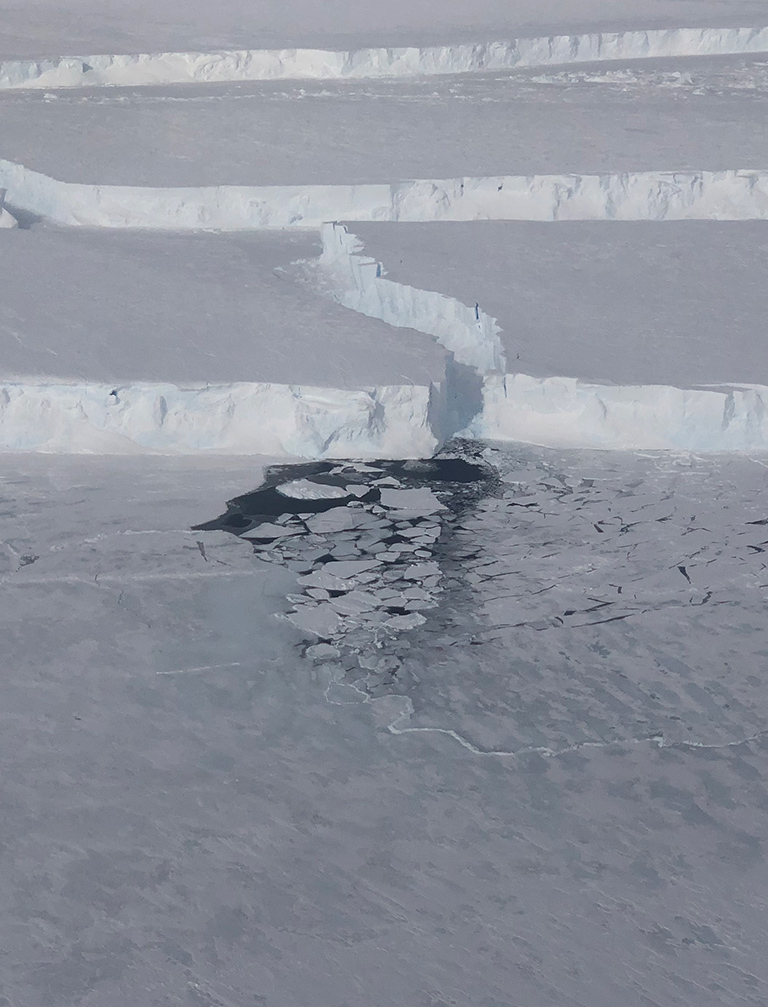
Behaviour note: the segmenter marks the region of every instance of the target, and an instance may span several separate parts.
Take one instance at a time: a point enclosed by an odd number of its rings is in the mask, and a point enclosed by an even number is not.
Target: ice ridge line
[[[408,222],[515,220],[550,222],[583,220],[602,221],[733,220],[768,219],[768,170],[687,171],[683,172],[648,171],[599,174],[551,174],[408,180],[393,183],[346,185],[156,187],[87,184],[64,182],[9,161],[0,159],[0,188],[6,189],[6,206],[64,225],[115,228],[126,227],[159,230],[254,230],[297,227],[316,229],[329,221]]]
[[[0,89],[130,86],[296,79],[353,79],[425,76],[502,71],[519,68],[617,60],[714,55],[738,55],[768,51],[768,27],[729,27],[725,28],[683,28],[584,33],[437,46],[384,48],[378,47],[341,51],[301,48],[265,50],[259,49],[131,54],[109,54],[29,60],[15,60],[0,62]]]
[[[461,364],[469,366],[480,374],[505,371],[505,359],[497,320],[483,311],[479,304],[472,307],[452,297],[387,279],[385,265],[364,254],[363,242],[344,225],[328,224],[321,229],[322,253],[318,260],[295,263],[293,269],[317,292],[352,310],[384,321],[393,327],[414,329],[432,336]]]
[[[444,435],[460,434],[479,438],[560,447],[650,450],[721,451],[750,451],[768,448],[768,387],[757,385],[682,388],[660,385],[620,386],[597,384],[559,376],[540,378],[521,373],[505,373],[506,365],[498,323],[477,305],[473,308],[451,297],[385,279],[385,265],[365,255],[362,242],[343,225],[331,224],[322,228],[323,250],[318,260],[293,264],[298,276],[318,293],[354,310],[397,327],[411,328],[433,336],[459,364],[471,368],[479,378],[480,395],[474,400],[472,385],[461,371],[449,368],[446,375],[447,418],[455,423]],[[451,401],[464,397],[463,410],[450,409]]]

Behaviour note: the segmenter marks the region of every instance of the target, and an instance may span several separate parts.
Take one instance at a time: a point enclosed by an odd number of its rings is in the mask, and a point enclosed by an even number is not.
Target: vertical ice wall
[[[18,223],[16,219],[7,209],[4,204],[5,200],[6,192],[5,188],[0,188],[0,228],[7,229],[18,227]]]
[[[711,55],[736,55],[768,51],[768,27],[743,28],[703,28],[589,33],[427,47],[372,48],[344,51],[305,49],[210,51],[124,55],[110,54],[40,60],[17,60],[0,63],[0,89],[83,87],[114,85],[136,86],[198,82],[224,82],[286,79],[355,79],[438,75],[509,70],[517,68],[616,60]]]
[[[6,188],[8,205],[66,226],[129,227],[162,230],[255,230],[292,227],[319,228],[329,221],[404,222],[519,220],[554,222],[563,220],[628,221],[768,219],[768,171],[750,170],[666,172],[623,172],[595,175],[564,174],[558,175],[502,176],[410,180],[388,184],[332,185],[156,187],[96,185],[63,182],[9,161],[0,160],[0,187]]]
[[[762,385],[683,388],[671,386],[615,386],[584,382],[568,377],[535,378],[524,374],[506,374],[499,324],[478,306],[473,308],[447,296],[386,280],[383,265],[363,254],[363,243],[342,225],[332,224],[322,229],[323,251],[315,262],[294,264],[299,276],[324,295],[346,306],[399,327],[406,327],[429,333],[454,354],[465,370],[448,373],[448,398],[465,397],[464,408],[450,414],[464,423],[452,431],[490,439],[522,441],[557,447],[596,447],[622,449],[671,449],[713,451],[768,449],[768,388]],[[480,384],[474,384],[465,369],[473,371]]]
[[[338,303],[368,316],[380,319],[395,327],[411,328],[432,335],[453,354],[455,360],[482,373],[504,370],[505,362],[497,321],[477,307],[470,307],[452,297],[387,280],[383,264],[363,254],[363,243],[343,225],[332,223],[321,228],[323,251],[317,262],[301,263],[307,274],[314,272],[313,285]]]

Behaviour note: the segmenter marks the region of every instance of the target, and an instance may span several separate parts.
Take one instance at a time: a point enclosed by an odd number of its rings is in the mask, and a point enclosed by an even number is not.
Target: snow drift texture
[[[49,88],[110,85],[152,85],[197,82],[215,82],[287,79],[350,79],[467,73],[584,62],[701,55],[754,53],[768,51],[768,28],[731,28],[677,29],[567,35],[445,46],[390,48],[367,48],[351,51],[331,51],[308,49],[250,50],[123,55],[97,55],[73,58],[0,62],[0,89],[21,88]]]

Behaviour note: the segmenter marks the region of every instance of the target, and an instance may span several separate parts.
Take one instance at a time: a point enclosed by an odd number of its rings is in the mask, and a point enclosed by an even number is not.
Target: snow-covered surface
[[[463,423],[473,435],[619,447],[766,448],[763,232],[768,207],[768,158],[764,149],[765,60],[694,56],[690,34],[685,57],[452,77],[306,86],[196,85],[152,90],[5,91],[0,102],[0,182],[19,225],[0,240],[0,446],[15,449],[0,464],[0,761],[3,767],[0,1002],[27,1007],[446,1007],[725,1007],[765,1007],[768,712],[765,684],[768,523],[766,456],[546,449],[459,440],[423,462]],[[468,43],[596,31],[768,24],[764,0],[326,0],[0,0],[0,58],[229,49],[413,47],[413,54],[353,60],[341,70],[419,69],[418,47],[447,44],[440,70]],[[247,59],[126,61],[132,73],[242,70]],[[252,229],[291,227],[281,234],[194,234],[193,229]],[[20,455],[20,449],[100,454]],[[213,454],[270,451],[271,459]]]
[[[761,1006],[767,985],[764,911],[768,707],[761,672],[766,644],[764,568],[766,468],[746,459],[635,458],[624,455],[518,451],[495,457],[507,491],[454,519],[439,518],[440,609],[425,609],[426,622],[365,655],[349,634],[339,659],[321,648],[301,659],[302,634],[273,614],[286,613],[300,570],[259,563],[248,543],[219,532],[189,532],[190,525],[220,511],[223,500],[258,486],[263,460],[16,458],[3,460],[2,690],[0,743],[5,791],[0,927],[5,935],[4,996],[27,1007],[97,1003],[118,1007],[177,999],[284,1007],[324,1004],[510,1003],[510,993],[527,1006],[678,1003],[683,1007]],[[343,547],[355,537],[323,532],[326,546]]]
[[[312,236],[195,236],[59,231],[50,227],[13,232],[13,252],[5,257],[0,332],[1,359],[0,442],[5,450],[205,452],[317,455],[428,455],[445,433],[446,354],[430,337],[412,331],[405,339],[388,326],[336,306],[273,274],[274,264],[316,251]]]
[[[563,225],[543,227],[539,238],[546,253],[539,262],[530,243],[510,225],[485,225],[485,247],[480,226],[361,228],[380,252],[384,246],[403,277],[418,276],[423,287],[387,279],[385,263],[362,253],[363,243],[342,225],[329,225],[323,230],[324,251],[319,260],[294,264],[296,277],[330,299],[371,317],[432,333],[458,362],[447,387],[461,398],[462,408],[452,407],[453,427],[477,436],[555,446],[718,451],[764,449],[768,446],[767,381],[764,324],[763,225],[753,225],[752,231],[719,225],[721,248],[695,247],[701,233],[690,225],[671,230],[678,243],[661,243],[662,251],[694,271],[687,290],[659,255],[660,280],[637,268],[637,257],[654,258],[636,224],[625,226],[613,248],[607,241],[595,254],[595,263],[553,240]],[[734,326],[730,299],[723,315],[723,284],[732,298],[744,290],[739,326]],[[499,317],[459,299],[480,296],[486,288]],[[524,337],[525,302],[539,329]],[[575,272],[578,296],[567,297],[567,271]],[[590,231],[580,224],[570,227],[576,241],[586,239]],[[551,318],[542,317],[541,303],[548,298],[556,307]],[[571,360],[574,374],[558,374],[553,368]],[[561,303],[567,306],[568,323],[557,318]],[[527,257],[526,268],[517,275],[515,263]],[[623,286],[629,291],[625,301],[615,301]],[[655,360],[655,340],[664,344]],[[598,375],[602,383],[578,379]],[[698,285],[706,279],[707,300]],[[613,303],[613,316],[600,304]],[[602,318],[602,330],[592,319],[597,314]],[[548,277],[543,263],[554,267]],[[705,233],[717,233],[709,222]]]
[[[417,384],[441,379],[445,354],[428,338],[415,333],[405,340],[386,325],[337,308],[275,275],[274,266],[320,253],[318,237],[307,233],[248,235],[173,235],[138,232],[70,231],[37,225],[4,238],[2,355],[4,376],[70,377],[102,382],[129,380],[156,381],[171,378],[187,384],[222,384],[233,381],[307,384],[352,389],[365,385],[395,384],[404,372]]]
[[[275,84],[65,92],[15,92],[0,94],[0,156],[67,182],[152,186],[357,184],[391,182],[417,178],[582,172],[764,168],[768,163],[768,141],[763,127],[768,90],[766,60],[695,59],[685,63],[675,60],[543,73],[490,74],[445,80],[416,80]]]
[[[394,288],[407,284],[452,298],[497,321],[501,348],[508,368],[540,378],[562,375],[599,383],[649,385],[768,384],[768,224],[762,222],[666,221],[662,224],[561,222],[555,226],[537,223],[488,221],[476,224],[350,224],[367,255],[383,264],[384,275]]]
[[[557,445],[724,450],[763,448],[768,442],[762,323],[762,220],[768,216],[768,152],[761,123],[766,87],[764,60],[692,58],[683,73],[675,60],[450,79],[440,91],[429,81],[296,86],[200,87],[70,95],[8,94],[0,102],[9,149],[26,164],[0,161],[0,180],[12,211],[26,225],[41,217],[71,227],[178,231],[324,228],[325,251],[319,261],[309,238],[272,238],[253,259],[258,237],[114,236],[62,233],[52,254],[51,232],[17,231],[19,253],[8,269],[3,445],[15,449],[269,452],[315,456],[424,454],[455,432]],[[386,234],[380,253],[325,222],[347,218],[363,237]],[[334,309],[307,294],[306,286],[356,313]],[[65,182],[34,169],[60,165]],[[498,167],[506,173],[466,175],[466,169]],[[274,267],[305,290],[275,278]]]

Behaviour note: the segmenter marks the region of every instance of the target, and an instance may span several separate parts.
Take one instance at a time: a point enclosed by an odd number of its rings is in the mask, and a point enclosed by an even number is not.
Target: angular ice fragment
[[[358,615],[364,612],[368,612],[377,607],[377,600],[375,596],[367,592],[354,590],[345,595],[334,599],[331,603],[334,609],[341,615]]]
[[[291,481],[276,487],[277,492],[284,496],[294,499],[305,500],[322,500],[346,497],[350,495],[345,487],[317,483],[305,478]]]
[[[380,565],[379,561],[374,558],[369,560],[357,560],[335,561],[326,563],[323,568],[325,572],[341,578],[353,577],[358,574],[367,572],[374,569]]]
[[[436,562],[426,562],[424,563],[414,564],[408,567],[403,574],[403,578],[411,580],[422,580],[440,575],[440,568]]]
[[[397,511],[399,516],[406,514],[414,516],[430,515],[446,509],[429,487],[423,487],[415,489],[399,489],[381,488],[381,505],[387,509]]]
[[[247,539],[275,539],[298,535],[302,534],[305,530],[301,527],[291,526],[282,526],[270,523],[263,523],[246,532],[242,533],[239,537]]]
[[[350,589],[350,584],[344,580],[321,569],[310,574],[298,578],[298,582],[302,587],[323,589],[329,591],[344,591]]]
[[[310,633],[321,638],[331,637],[338,633],[341,626],[341,619],[329,603],[324,603],[312,608],[303,607],[287,617],[297,628],[304,632]]]
[[[340,657],[340,651],[335,647],[331,645],[323,643],[319,643],[308,647],[305,653],[308,658],[318,660],[334,659]]]
[[[326,511],[307,520],[307,526],[314,534],[325,534],[353,530],[359,526],[360,512],[350,510],[342,506]]]
[[[414,612],[407,615],[402,615],[394,616],[385,621],[384,625],[389,628],[404,631],[415,628],[427,622],[426,618],[418,613]]]

